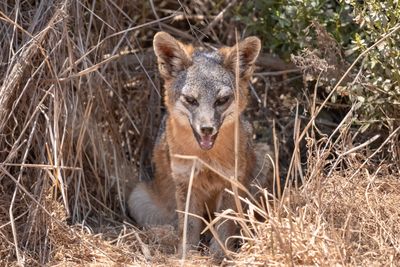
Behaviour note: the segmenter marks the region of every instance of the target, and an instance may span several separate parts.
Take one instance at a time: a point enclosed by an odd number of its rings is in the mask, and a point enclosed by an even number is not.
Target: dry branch
[[[42,47],[43,41],[52,34],[52,30],[58,22],[63,22],[68,16],[68,8],[70,4],[71,0],[60,1],[59,7],[55,10],[54,14],[47,24],[45,28],[35,35],[30,37],[32,38],[21,48],[20,52],[14,55],[10,62],[13,66],[11,70],[5,78],[0,90],[0,133],[2,133],[7,122],[7,119],[10,111],[10,107],[18,93],[19,86],[22,81],[24,75],[31,66],[32,60],[36,55],[41,54],[45,57],[46,49]],[[40,13],[36,15],[40,18]],[[19,25],[18,29],[23,29]]]

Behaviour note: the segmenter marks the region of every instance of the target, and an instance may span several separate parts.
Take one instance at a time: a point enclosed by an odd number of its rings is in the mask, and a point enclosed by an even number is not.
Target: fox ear
[[[187,46],[178,41],[169,34],[165,32],[158,32],[154,37],[153,44],[154,50],[157,57],[158,65],[160,73],[163,77],[163,78],[168,79],[176,77],[178,73],[191,65],[191,54],[193,50],[192,46]]]
[[[234,73],[237,66],[237,62],[239,61],[239,72],[241,78],[248,78],[253,74],[254,64],[259,54],[261,47],[261,42],[259,38],[253,36],[247,38],[233,46],[229,47],[221,48],[220,51],[224,59],[223,63],[226,68]]]

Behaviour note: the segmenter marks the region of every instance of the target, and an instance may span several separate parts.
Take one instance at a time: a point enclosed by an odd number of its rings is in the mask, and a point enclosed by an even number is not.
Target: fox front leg
[[[199,243],[200,239],[200,235],[202,228],[202,220],[190,214],[195,214],[201,216],[204,212],[204,205],[201,196],[200,197],[194,189],[190,197],[190,201],[186,226],[186,240],[185,244],[186,246],[185,251],[196,249]],[[178,233],[180,240],[178,247],[178,254],[181,256],[183,253],[184,248],[183,243],[183,238],[185,223],[185,209],[187,197],[187,186],[182,185],[178,185],[176,191],[176,197],[178,213]]]
[[[210,243],[209,250],[214,259],[218,261],[222,261],[225,255],[224,250],[219,243],[216,238],[219,238],[220,242],[228,249],[233,249],[234,241],[230,237],[237,233],[237,226],[233,220],[227,219],[229,220],[221,220],[221,222],[216,225],[216,229],[218,236],[212,238]],[[234,196],[225,192],[221,194],[220,204],[218,209],[218,213],[228,209],[236,210],[236,204],[235,206]]]

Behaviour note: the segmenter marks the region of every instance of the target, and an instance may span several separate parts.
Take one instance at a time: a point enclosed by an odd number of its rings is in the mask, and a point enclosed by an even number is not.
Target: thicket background
[[[46,1],[1,1],[0,7],[0,264],[5,265],[66,265],[137,264],[174,265],[180,263],[173,255],[177,239],[172,228],[167,226],[149,229],[137,229],[125,214],[127,194],[139,179],[149,179],[151,149],[164,111],[162,83],[157,73],[151,38],[162,29],[183,41],[212,48],[235,44],[235,30],[242,37],[256,34],[262,41],[263,47],[251,85],[250,103],[246,113],[254,122],[255,140],[270,143],[275,155],[275,178],[284,184],[284,192],[265,192],[272,201],[267,203],[249,203],[248,222],[243,224],[242,215],[230,214],[241,225],[244,245],[227,259],[231,264],[324,265],[400,265],[400,184],[398,178],[400,174],[400,48],[400,9],[398,1],[331,1],[325,0],[237,1],[199,1],[50,0]],[[207,256],[199,253],[187,258],[186,264],[213,264]],[[251,210],[258,210],[264,219],[256,221]]]

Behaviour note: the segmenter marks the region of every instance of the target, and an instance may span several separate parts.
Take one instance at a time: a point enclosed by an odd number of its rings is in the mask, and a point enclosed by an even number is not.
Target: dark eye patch
[[[194,97],[190,96],[184,96],[184,98],[186,102],[187,103],[192,106],[198,106],[199,104],[198,102]]]
[[[230,100],[230,96],[226,96],[218,98],[215,102],[215,106],[222,106],[226,104]]]

